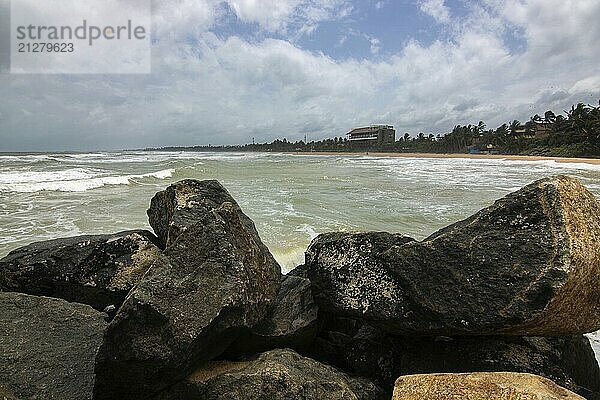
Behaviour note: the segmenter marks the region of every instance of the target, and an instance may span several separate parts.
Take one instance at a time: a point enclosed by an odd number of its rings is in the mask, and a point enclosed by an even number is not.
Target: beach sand
[[[513,155],[489,154],[471,154],[449,153],[445,154],[431,153],[393,153],[371,152],[359,152],[355,153],[351,152],[290,152],[287,154],[302,155],[323,155],[352,156],[394,157],[415,158],[452,158],[485,159],[513,160],[526,161],[553,161],[561,163],[585,163],[589,164],[600,165],[600,159],[588,158],[547,157],[539,156]]]

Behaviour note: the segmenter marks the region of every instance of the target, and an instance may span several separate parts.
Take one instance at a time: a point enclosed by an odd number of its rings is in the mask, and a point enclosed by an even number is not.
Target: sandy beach
[[[536,156],[516,155],[486,154],[472,154],[450,153],[443,154],[433,153],[396,153],[374,152],[359,152],[355,153],[351,152],[290,152],[287,154],[302,155],[329,155],[385,157],[423,158],[457,158],[480,159],[518,160],[521,161],[553,161],[561,163],[585,163],[589,164],[600,165],[600,159],[588,158],[551,157]]]

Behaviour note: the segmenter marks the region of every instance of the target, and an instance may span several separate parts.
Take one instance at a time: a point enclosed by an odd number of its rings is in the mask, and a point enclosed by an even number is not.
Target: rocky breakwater
[[[509,371],[534,373],[548,377],[589,398],[600,398],[600,373],[588,340],[580,335],[600,329],[600,206],[592,194],[577,181],[566,177],[556,177],[537,181],[499,200],[465,220],[446,227],[420,242],[400,235],[381,232],[357,233],[327,233],[315,238],[307,251],[302,274],[310,279],[314,295],[327,326],[317,337],[316,356],[358,372],[369,364],[363,374],[387,383],[397,375],[433,372]]]
[[[502,199],[465,220],[446,227],[420,242],[388,233],[333,233],[320,235],[311,244],[306,254],[306,267],[318,304],[331,313],[368,320],[390,333],[425,335],[566,335],[586,333],[600,328],[600,292],[598,288],[600,272],[600,208],[594,196],[580,183],[566,176],[538,181]]]
[[[0,395],[10,399],[141,399],[162,400],[249,399],[354,399],[467,398],[496,398],[508,392],[526,398],[577,398],[600,399],[600,372],[588,339],[581,335],[599,328],[599,208],[593,196],[574,180],[562,177],[535,182],[464,221],[451,225],[421,242],[393,233],[329,233],[317,237],[307,251],[305,264],[285,276],[259,236],[253,223],[219,182],[186,180],[173,184],[153,197],[147,214],[156,235],[143,231],[42,242],[18,249],[0,261]]]
[[[153,197],[148,214],[152,225],[165,249],[140,282],[132,290],[108,327],[96,361],[96,384],[94,392],[95,399],[144,399],[167,388],[192,373],[195,365],[219,356],[246,329],[250,329],[265,316],[278,292],[281,278],[280,267],[260,239],[254,225],[224,188],[216,181],[200,181],[187,180],[175,184]]]
[[[10,252],[7,256],[0,260],[0,290],[18,292],[41,296],[57,297],[69,301],[87,304],[101,311],[106,309],[113,310],[119,307],[133,286],[138,283],[159,254],[158,238],[150,232],[143,230],[135,230],[106,235],[92,235],[71,237],[33,243]]]

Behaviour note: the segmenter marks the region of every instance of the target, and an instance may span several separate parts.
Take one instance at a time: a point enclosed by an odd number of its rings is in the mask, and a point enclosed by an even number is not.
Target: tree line
[[[350,141],[344,137],[338,137],[309,142],[278,139],[268,143],[255,143],[242,145],[178,147],[167,147],[160,150],[233,151],[311,152],[345,152],[362,151],[447,153],[490,152],[502,154],[518,154],[548,156],[581,157],[600,157],[600,107],[580,103],[558,115],[551,111],[545,112],[543,116],[536,114],[525,122],[515,120],[505,123],[494,129],[488,129],[483,120],[476,124],[457,125],[449,132],[444,134],[420,133],[415,136],[408,133],[398,134],[395,143],[375,144],[362,144]]]

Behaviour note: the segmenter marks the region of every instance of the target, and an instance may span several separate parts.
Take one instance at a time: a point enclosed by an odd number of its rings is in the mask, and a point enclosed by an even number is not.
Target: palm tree
[[[479,134],[482,134],[484,131],[486,127],[486,125],[483,121],[479,121],[478,125],[477,126],[477,130]]]
[[[515,119],[511,122],[509,127],[510,133],[514,136],[516,136],[517,135],[517,131],[521,129],[522,128],[521,123],[521,122]]]
[[[550,110],[549,110],[545,112],[544,117],[544,121],[547,123],[551,124],[555,122],[556,120],[556,115]]]

